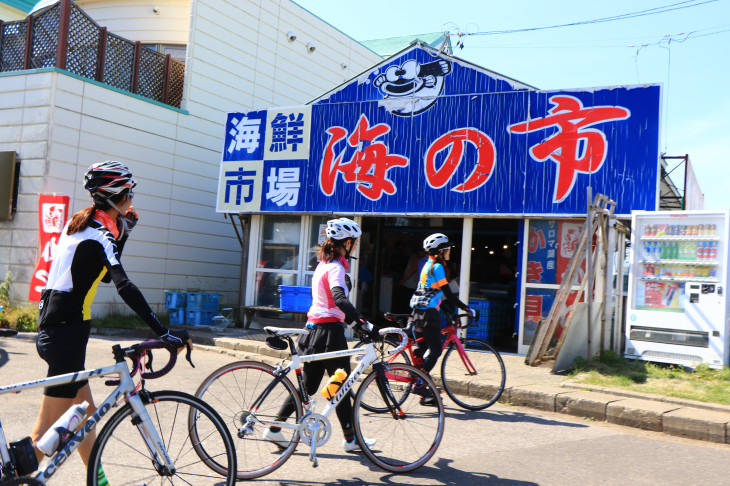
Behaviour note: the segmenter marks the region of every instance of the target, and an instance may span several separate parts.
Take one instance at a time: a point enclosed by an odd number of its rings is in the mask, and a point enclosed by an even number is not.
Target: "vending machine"
[[[625,356],[648,361],[676,364],[693,367],[702,362],[714,368],[726,366],[729,361],[728,280],[728,241],[730,227],[728,210],[707,211],[632,211],[632,228],[628,300],[626,308],[626,335]]]

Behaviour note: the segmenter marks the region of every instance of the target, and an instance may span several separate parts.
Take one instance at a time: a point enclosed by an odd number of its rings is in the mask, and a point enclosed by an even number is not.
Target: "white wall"
[[[21,10],[15,8],[3,3],[0,3],[0,19],[7,22],[9,21],[20,20],[24,19],[27,15],[27,13]]]
[[[106,26],[109,31],[133,41],[140,41],[144,43],[187,44],[190,22],[190,0],[76,0],[76,4],[101,26]],[[153,7],[158,10],[153,12]]]
[[[381,60],[378,56],[289,0],[193,0],[183,106],[187,113],[165,107],[58,72],[0,74],[0,150],[17,150],[21,164],[18,212],[13,222],[0,222],[0,279],[10,269],[16,282],[12,290],[14,299],[25,299],[38,254],[37,203],[39,192],[72,195],[72,213],[91,204],[81,182],[85,169],[94,162],[114,158],[129,164],[138,182],[134,202],[141,219],[125,249],[123,262],[128,274],[158,311],[162,310],[165,290],[197,289],[221,293],[221,304],[237,304],[240,273],[240,247],[230,223],[214,211],[226,113],[277,106],[304,104]],[[96,300],[95,312],[124,307],[112,286],[101,284]],[[148,4],[131,0],[123,2],[78,2],[101,9],[101,4]],[[305,46],[310,41],[317,42],[316,52],[308,54]],[[299,35],[291,44],[285,35],[291,29]]]

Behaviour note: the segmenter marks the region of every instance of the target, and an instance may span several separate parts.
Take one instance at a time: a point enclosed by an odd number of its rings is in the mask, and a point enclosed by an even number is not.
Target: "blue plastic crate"
[[[185,324],[186,316],[186,308],[177,308],[175,309],[169,309],[168,311],[169,321],[170,325],[180,325]]]
[[[185,323],[189,325],[200,326],[209,326],[213,325],[213,317],[218,313],[213,311],[192,310],[188,309],[186,312],[186,318]]]
[[[188,310],[194,310],[216,312],[218,311],[220,300],[220,293],[194,292],[187,292],[187,304],[186,306]]]
[[[296,312],[308,312],[312,304],[312,300],[311,287],[303,286],[293,286],[281,285],[278,287],[280,294],[280,307],[283,311]]]
[[[165,291],[165,309],[177,309],[186,307],[187,295],[185,292]]]

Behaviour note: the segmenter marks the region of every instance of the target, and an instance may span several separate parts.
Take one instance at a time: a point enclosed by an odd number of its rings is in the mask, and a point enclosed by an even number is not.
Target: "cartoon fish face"
[[[435,103],[436,99],[443,89],[444,77],[451,72],[451,63],[442,59],[429,63],[421,64],[414,60],[409,60],[400,65],[391,65],[373,81],[373,85],[379,89],[384,96],[384,105],[393,115],[408,116],[422,112]]]

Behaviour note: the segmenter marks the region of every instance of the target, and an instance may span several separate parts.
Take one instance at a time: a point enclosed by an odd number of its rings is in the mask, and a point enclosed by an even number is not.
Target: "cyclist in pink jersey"
[[[362,232],[358,224],[346,217],[328,221],[326,231],[327,239],[316,252],[319,263],[312,278],[312,294],[313,302],[308,314],[307,328],[311,329],[308,334],[301,337],[298,344],[299,355],[307,355],[348,349],[345,333],[345,323],[350,323],[357,334],[367,334],[372,332],[373,328],[354,307],[347,297],[352,287],[347,271],[350,267],[348,261]],[[351,371],[349,357],[344,357],[304,363],[302,368],[303,382],[308,395],[312,396],[316,394],[325,372],[332,376],[339,367],[349,375]],[[358,450],[360,446],[355,439],[352,416],[352,399],[350,393],[336,406],[336,413],[344,434],[343,447],[346,452]],[[264,432],[263,437],[283,448],[287,447],[288,441],[278,427],[272,427]],[[294,411],[294,401],[287,401],[278,412],[277,420],[286,420]],[[374,447],[375,441],[371,439],[366,439],[368,447]]]

